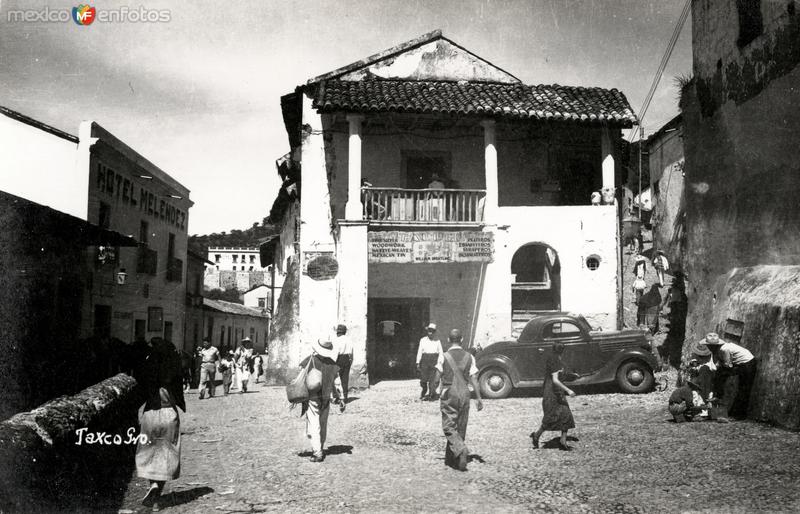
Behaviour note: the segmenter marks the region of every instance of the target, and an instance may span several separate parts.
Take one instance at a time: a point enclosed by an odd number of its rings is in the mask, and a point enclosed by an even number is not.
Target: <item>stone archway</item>
[[[548,245],[540,242],[533,242],[524,245],[517,250],[512,258],[511,267],[512,281],[511,285],[512,307],[512,321],[527,321],[538,312],[555,311],[561,310],[561,291],[560,262],[558,254],[555,249]]]

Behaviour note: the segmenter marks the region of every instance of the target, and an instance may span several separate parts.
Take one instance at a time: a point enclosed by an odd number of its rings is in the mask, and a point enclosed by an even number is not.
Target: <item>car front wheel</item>
[[[637,361],[627,361],[618,370],[616,376],[617,383],[624,392],[633,394],[644,393],[650,391],[654,384],[654,376],[652,370],[644,363]]]
[[[505,398],[509,395],[513,387],[511,380],[507,372],[499,368],[489,368],[480,375],[479,382],[481,393],[484,398],[495,399]]]

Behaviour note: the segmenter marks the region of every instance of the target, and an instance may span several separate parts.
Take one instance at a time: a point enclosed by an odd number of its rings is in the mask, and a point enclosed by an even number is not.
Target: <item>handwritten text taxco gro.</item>
[[[81,445],[85,444],[90,445],[95,444],[104,445],[143,444],[149,444],[149,439],[146,434],[140,434],[136,435],[136,429],[133,427],[129,427],[126,433],[126,439],[120,434],[114,434],[103,432],[88,432],[88,428],[83,428],[75,430],[77,438],[76,445]]]

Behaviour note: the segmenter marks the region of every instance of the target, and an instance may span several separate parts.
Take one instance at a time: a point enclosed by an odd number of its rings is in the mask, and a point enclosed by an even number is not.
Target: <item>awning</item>
[[[51,208],[5,192],[0,191],[0,229],[6,237],[17,237],[27,240],[30,244],[38,245],[40,241],[63,241],[83,246],[109,246],[132,247],[138,246],[138,242],[133,238],[98,226],[73,216]]]

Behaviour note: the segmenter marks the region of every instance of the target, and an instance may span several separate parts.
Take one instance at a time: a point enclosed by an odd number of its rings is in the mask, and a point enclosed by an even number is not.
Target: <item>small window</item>
[[[233,255],[232,258],[233,263],[237,263],[238,261],[238,257],[237,255]]]
[[[255,257],[254,255],[250,255],[250,259],[249,257],[250,263],[255,263]]]
[[[253,265],[252,267],[251,265],[249,268],[249,271],[253,271],[254,269]]]
[[[159,332],[163,330],[163,308],[159,307],[148,307],[148,331],[159,331]]]
[[[266,298],[259,298],[257,299],[258,303],[258,307],[263,308],[267,307],[266,306]]]
[[[593,255],[586,258],[586,266],[589,270],[594,271],[598,269],[600,265],[601,260],[599,256],[595,255]]]
[[[215,262],[218,263],[219,263],[221,259],[221,255],[219,254],[215,254]]]
[[[100,202],[98,217],[98,225],[100,228],[107,229],[110,227],[110,222],[111,210],[110,205],[104,202]]]
[[[738,12],[739,30],[739,35],[737,43],[740,48],[746,46],[763,32],[763,20],[761,10],[761,0],[736,0],[736,7]]]
[[[580,334],[580,329],[572,323],[568,322],[556,322],[544,329],[544,336],[547,338],[569,338]]]

